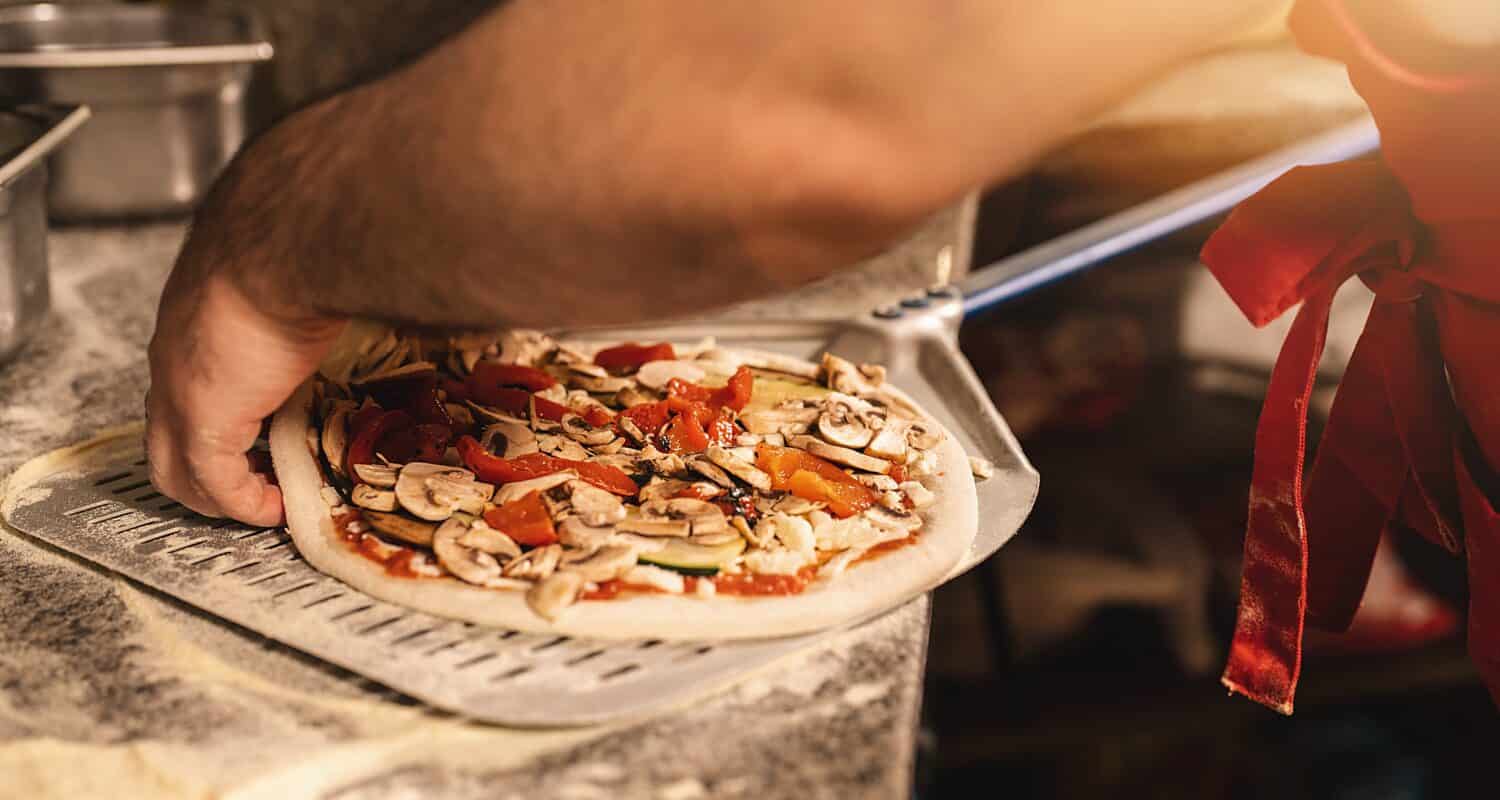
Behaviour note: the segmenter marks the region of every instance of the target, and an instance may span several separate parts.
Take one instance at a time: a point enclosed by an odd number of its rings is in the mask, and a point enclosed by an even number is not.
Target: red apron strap
[[[1284,713],[1291,713],[1300,664],[1303,623],[1306,606],[1307,540],[1301,501],[1306,445],[1307,410],[1324,344],[1334,288],[1328,288],[1308,298],[1296,318],[1279,354],[1257,428],[1255,467],[1252,480],[1238,617],[1228,665],[1222,679],[1225,686]]]

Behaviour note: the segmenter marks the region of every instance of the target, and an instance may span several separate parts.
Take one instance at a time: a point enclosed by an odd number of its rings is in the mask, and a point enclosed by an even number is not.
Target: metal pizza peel
[[[477,720],[517,727],[566,727],[616,722],[657,713],[733,683],[796,651],[821,643],[839,631],[765,640],[732,642],[595,641],[482,627],[433,617],[377,600],[311,568],[300,558],[285,531],[199,517],[154,491],[136,435],[128,434],[111,442],[77,449],[36,477],[23,467],[6,486],[9,526],[228,621],[433,705]],[[887,366],[888,378],[946,426],[969,452],[992,463],[994,475],[977,483],[980,529],[968,553],[946,580],[961,574],[993,554],[1021,529],[1036,497],[1040,479],[959,349],[956,335],[963,319],[1227,210],[1292,166],[1341,160],[1369,152],[1379,145],[1373,123],[1360,122],[1268,155],[974,272],[955,285],[938,287],[852,319],[699,323],[583,332],[585,337],[690,341],[712,335],[724,346],[763,349],[815,360],[824,352]],[[916,587],[908,600],[936,587]]]

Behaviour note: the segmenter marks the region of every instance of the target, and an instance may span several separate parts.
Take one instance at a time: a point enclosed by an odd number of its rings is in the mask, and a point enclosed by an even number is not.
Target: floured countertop
[[[188,607],[5,529],[0,539],[0,798],[364,798],[447,797],[690,800],[694,798],[868,798],[909,796],[928,619],[925,597],[685,710],[627,727],[547,732],[517,731],[461,722],[245,631],[230,628]],[[15,361],[0,367],[0,476],[42,452],[78,442],[106,428],[140,418],[147,381],[145,356],[158,294],[184,230],[180,224],[130,228],[69,228],[51,234],[53,314]],[[801,316],[856,313],[934,282],[938,251],[951,246],[955,266],[967,264],[970,206],[943,215],[910,242],[852,273],[789,298],[737,308],[735,315],[769,317],[795,307]]]

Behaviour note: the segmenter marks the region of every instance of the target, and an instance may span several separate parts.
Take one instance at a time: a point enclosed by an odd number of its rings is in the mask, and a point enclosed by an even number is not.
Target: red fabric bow
[[[1472,126],[1500,121],[1500,84],[1413,81],[1368,58],[1372,44],[1348,29],[1348,17],[1337,0],[1303,1],[1292,19],[1299,38],[1313,49],[1344,58],[1383,131],[1383,158],[1293,170],[1236,209],[1203,249],[1202,258],[1251,322],[1263,326],[1294,305],[1302,304],[1277,360],[1258,427],[1238,619],[1224,685],[1284,713],[1291,713],[1300,667],[1304,620],[1331,631],[1347,628],[1360,602],[1381,532],[1392,525],[1412,529],[1453,552],[1466,552],[1470,581],[1469,638],[1471,655],[1500,703],[1500,517],[1482,485],[1500,454],[1500,216],[1500,149],[1491,126],[1479,137]],[[1334,294],[1348,278],[1358,275],[1377,296],[1340,386],[1314,465],[1304,481],[1307,411]]]

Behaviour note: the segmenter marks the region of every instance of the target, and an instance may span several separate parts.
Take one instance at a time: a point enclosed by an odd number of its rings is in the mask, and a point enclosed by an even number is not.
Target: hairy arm
[[[268,415],[313,371],[349,315],[448,326],[571,326],[656,318],[696,311],[803,283],[879,249],[967,191],[1006,175],[1154,71],[1225,38],[1282,6],[1281,0],[1010,0],[851,0],[688,3],[649,0],[579,3],[514,0],[411,64],[387,76],[303,109],[246,147],[202,206],[163,296],[152,359],[147,438],[154,478],[161,490],[200,512],[269,525],[280,518],[280,493],[249,469],[245,453]]]

